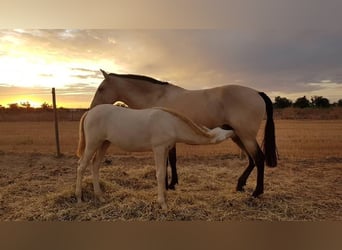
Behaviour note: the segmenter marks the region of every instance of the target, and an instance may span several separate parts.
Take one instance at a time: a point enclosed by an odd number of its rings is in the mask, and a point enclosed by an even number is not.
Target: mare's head
[[[142,108],[146,107],[155,106],[154,102],[160,98],[162,93],[165,89],[164,87],[169,85],[169,83],[160,81],[150,77],[141,75],[123,74],[117,74],[113,73],[107,74],[105,71],[101,70],[104,77],[104,79],[99,86],[95,94],[91,104],[90,108],[100,104],[112,104],[116,101],[123,101],[129,106],[133,108]]]
[[[95,94],[91,103],[90,108],[92,108],[100,104],[112,104],[116,101],[117,101],[118,96],[117,96],[115,88],[116,88],[115,84],[114,80],[115,81],[114,77],[107,73],[101,69],[101,71],[104,77],[104,79],[99,86]]]

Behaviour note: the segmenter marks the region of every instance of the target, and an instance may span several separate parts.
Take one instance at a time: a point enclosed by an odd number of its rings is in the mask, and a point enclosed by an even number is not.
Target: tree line
[[[342,99],[339,99],[338,102],[330,104],[330,100],[322,96],[314,96],[310,98],[310,100],[305,96],[297,98],[294,102],[288,98],[284,97],[277,96],[276,98],[275,96],[274,107],[277,108],[286,108],[290,107],[299,108],[321,108],[338,107],[342,107]]]
[[[32,107],[31,103],[28,101],[24,102],[18,103],[11,103],[7,105],[8,107],[9,108],[3,107],[5,106],[0,105],[0,109],[5,110],[3,109],[16,110],[16,111],[23,110],[28,110],[26,111],[35,110],[52,110],[52,105],[51,105],[46,102],[42,103],[39,108],[35,107]]]
[[[273,104],[275,108],[281,109],[290,107],[299,108],[321,108],[338,107],[342,107],[342,99],[338,100],[338,102],[330,104],[330,100],[322,96],[314,96],[309,99],[305,96],[297,98],[294,102],[288,98],[284,97],[277,96],[274,100]],[[8,108],[4,107],[5,106],[0,105],[0,110],[8,109],[11,110],[28,110],[26,111],[35,110],[52,110],[52,106],[46,102],[42,103],[39,108],[33,108],[27,100],[26,102],[8,104]],[[63,107],[58,109],[64,109]]]

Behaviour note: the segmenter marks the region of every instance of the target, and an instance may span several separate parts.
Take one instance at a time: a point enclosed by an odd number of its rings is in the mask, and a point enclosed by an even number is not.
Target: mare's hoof
[[[168,190],[175,190],[175,185],[174,184],[170,184],[169,186],[168,184]]]
[[[263,195],[263,191],[262,190],[258,191],[260,190],[255,190],[252,195],[255,199],[256,198],[260,196],[262,193]]]
[[[239,179],[237,184],[236,191],[241,192],[245,192],[244,186],[246,185],[246,181],[242,180]]]
[[[104,162],[105,165],[112,165],[112,160],[108,159],[105,159]]]

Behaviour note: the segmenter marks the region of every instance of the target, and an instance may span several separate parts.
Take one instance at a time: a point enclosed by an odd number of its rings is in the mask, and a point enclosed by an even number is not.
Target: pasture
[[[239,159],[239,149],[229,140],[217,145],[205,146],[190,146],[181,144],[177,146],[179,178],[179,184],[174,191],[167,191],[169,211],[162,211],[156,203],[157,187],[154,162],[152,153],[127,153],[111,146],[100,170],[101,186],[104,191],[105,203],[95,202],[91,179],[86,177],[83,184],[84,204],[77,206],[74,193],[76,176],[77,159],[75,155],[78,138],[78,122],[59,122],[62,157],[56,159],[53,122],[0,122],[0,221],[109,221],[152,220],[163,221],[168,220],[241,221],[252,220],[281,221],[329,221],[342,219],[342,120],[275,120],[277,141],[280,159],[277,168],[265,168],[265,193],[259,198],[252,198],[251,194],[255,187],[255,170],[246,185],[246,192],[240,193],[235,191],[237,180],[247,164],[247,159]],[[259,134],[259,142],[263,133],[263,125]],[[85,176],[91,175],[88,168]]]

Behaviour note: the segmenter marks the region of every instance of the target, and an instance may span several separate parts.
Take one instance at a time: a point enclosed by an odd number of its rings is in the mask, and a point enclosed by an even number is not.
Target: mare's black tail
[[[270,167],[276,167],[277,165],[277,150],[275,136],[275,127],[273,117],[273,105],[271,100],[265,93],[261,92],[259,92],[259,94],[263,99],[266,105],[266,112],[267,116],[264,134],[264,138],[262,148],[263,146],[263,150],[265,157],[266,165]]]

